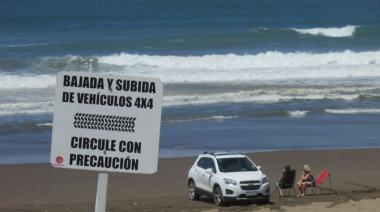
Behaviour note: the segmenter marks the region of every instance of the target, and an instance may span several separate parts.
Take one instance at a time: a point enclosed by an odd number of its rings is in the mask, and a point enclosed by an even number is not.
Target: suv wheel
[[[217,185],[214,189],[213,194],[214,203],[218,206],[224,206],[225,204],[225,203],[222,192],[221,188],[218,186]]]
[[[259,204],[268,204],[270,201],[270,196],[268,195],[269,196],[264,196],[263,198],[259,200]]]
[[[199,199],[199,195],[194,182],[193,180],[190,180],[188,184],[188,194],[191,200],[197,200]]]

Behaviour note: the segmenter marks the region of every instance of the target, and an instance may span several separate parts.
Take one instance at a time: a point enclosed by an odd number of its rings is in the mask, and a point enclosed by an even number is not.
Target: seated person
[[[283,182],[285,179],[286,173],[292,168],[288,165],[285,165],[282,175],[282,176],[278,181],[278,185],[281,187],[283,183]]]
[[[312,174],[311,173],[311,168],[310,166],[305,164],[302,171],[302,175],[300,177],[299,181],[297,182],[297,186],[301,193],[296,196],[301,196],[301,197],[305,196],[305,190],[308,186],[309,187],[313,186],[314,182],[314,178]]]

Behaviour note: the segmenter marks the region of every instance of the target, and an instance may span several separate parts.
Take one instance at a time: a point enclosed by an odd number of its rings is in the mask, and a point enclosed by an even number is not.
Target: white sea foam
[[[239,118],[239,116],[227,116],[219,115],[217,116],[212,116],[202,117],[186,119],[173,120],[165,121],[163,122],[181,122],[198,121],[208,121],[206,120],[222,121],[228,119],[232,119]]]
[[[98,58],[98,62],[108,64],[129,67],[137,67],[160,68],[164,69],[187,70],[189,69],[194,70],[200,69],[205,70],[235,70],[255,68],[286,68],[311,67],[329,65],[356,65],[368,65],[376,63],[380,64],[380,51],[355,52],[348,50],[340,52],[318,53],[302,52],[282,53],[284,52],[272,51],[251,55],[241,55],[233,54],[215,55],[193,56],[171,56],[145,55],[121,53],[108,56],[102,56]]]
[[[33,88],[41,88],[54,87],[55,85],[55,75],[0,75],[0,90],[7,89],[14,89]]]
[[[10,103],[6,103],[0,104],[0,116],[3,115],[7,115],[28,114],[50,113],[53,111],[53,102],[49,101],[45,101],[47,102],[24,102]]]
[[[329,37],[349,37],[353,36],[356,30],[357,26],[347,25],[348,26],[341,27],[321,28],[313,28],[301,29],[293,28],[292,30],[296,31],[302,34],[319,35]]]
[[[355,52],[347,50],[342,52],[318,53],[300,52],[288,53],[276,52],[272,51],[253,55],[238,55],[234,54],[218,55],[190,56],[154,56],[122,53],[122,54],[98,57],[97,61],[102,65],[115,65],[119,66],[116,71],[106,73],[152,77],[158,77],[166,83],[209,82],[233,82],[244,81],[299,80],[322,79],[347,79],[380,77],[380,51]],[[0,77],[0,90],[9,89],[38,88],[55,87],[55,75],[41,74],[43,75],[16,75],[2,74]],[[63,60],[69,63],[71,60],[66,57]]]
[[[279,80],[286,80],[321,79],[326,78],[331,79],[335,79],[363,77],[380,77],[380,51],[355,52],[349,51],[342,52],[320,53],[297,52],[293,53],[269,52],[252,55],[237,55],[233,54],[221,55],[189,56],[156,56],[129,54],[122,54],[100,57],[98,62],[108,64],[117,65],[123,68],[124,72],[116,72],[124,74],[154,77],[158,77],[165,82],[169,83],[198,82],[219,82],[242,81]]]
[[[340,114],[375,114],[380,113],[380,109],[378,108],[349,108],[347,109],[327,109],[323,110],[327,113]]]
[[[378,91],[380,87],[373,86],[353,87],[290,87],[264,86],[266,87],[252,88],[248,90],[244,90],[220,92],[217,93],[199,92],[192,94],[180,94],[164,95],[163,102],[163,106],[174,106],[197,105],[202,105],[218,103],[233,103],[254,102],[260,104],[295,101],[318,100],[326,99],[348,101],[356,100],[363,96],[370,98],[378,96]],[[53,97],[39,100],[24,99],[24,102],[4,103],[0,104],[0,115],[28,114],[45,113],[51,113],[53,110]],[[226,117],[212,116],[211,119],[221,119],[232,118],[230,117]],[[297,112],[288,114],[291,116],[297,116]]]
[[[42,123],[36,125],[38,126],[53,126],[53,123],[49,123],[51,122],[47,123]]]
[[[287,111],[287,112],[289,115],[290,116],[294,118],[299,118],[303,117],[308,113],[310,112],[308,111]]]
[[[259,89],[244,91],[209,94],[185,95],[164,96],[163,106],[195,105],[219,103],[240,103],[245,102],[268,103],[286,102],[296,100],[302,101],[305,100],[319,100],[324,99],[349,101],[354,100],[359,98],[361,93],[365,93],[371,90],[365,90],[365,88],[347,88],[347,90],[343,88],[321,88],[323,89],[315,88],[314,89],[308,88],[291,88],[273,89],[268,88],[264,89]],[[355,93],[348,93],[350,92],[357,92]]]

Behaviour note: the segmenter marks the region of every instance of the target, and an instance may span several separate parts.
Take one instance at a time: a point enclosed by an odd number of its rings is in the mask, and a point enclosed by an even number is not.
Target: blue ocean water
[[[261,151],[289,149],[334,148],[355,148],[380,146],[379,120],[380,114],[380,2],[376,0],[329,1],[267,0],[208,1],[168,0],[163,1],[145,0],[134,1],[128,0],[99,1],[85,0],[67,1],[45,0],[2,0],[0,8],[0,163],[46,162],[49,154],[55,80],[55,74],[59,71],[85,71],[90,65],[94,72],[127,75],[159,77],[165,84],[161,139],[161,156],[178,156],[192,154],[205,150],[237,150]]]

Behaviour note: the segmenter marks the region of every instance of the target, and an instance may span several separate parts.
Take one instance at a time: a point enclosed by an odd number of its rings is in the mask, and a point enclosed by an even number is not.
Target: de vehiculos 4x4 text
[[[269,202],[270,196],[269,178],[260,170],[261,166],[256,166],[250,158],[243,154],[221,153],[210,153],[206,152],[198,156],[198,157],[190,169],[188,175],[188,192],[190,199],[197,200],[202,195],[208,195],[212,196],[216,205],[224,205],[231,201],[238,200],[258,200],[264,203]]]

